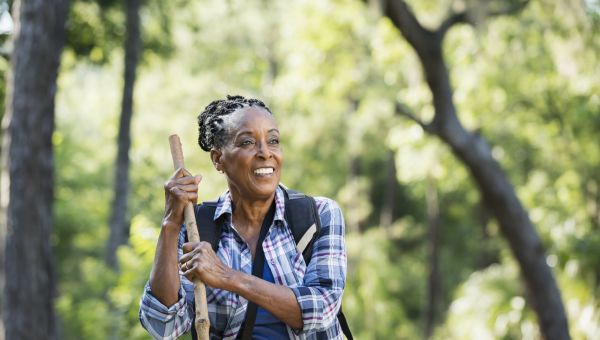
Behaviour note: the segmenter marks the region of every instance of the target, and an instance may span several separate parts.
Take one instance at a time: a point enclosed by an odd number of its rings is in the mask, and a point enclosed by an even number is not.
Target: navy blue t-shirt
[[[257,307],[257,312],[256,319],[252,334],[252,339],[266,340],[289,339],[286,325],[269,312],[261,307]],[[267,261],[264,262],[263,276],[262,278],[268,282],[275,283],[274,277],[268,265]]]

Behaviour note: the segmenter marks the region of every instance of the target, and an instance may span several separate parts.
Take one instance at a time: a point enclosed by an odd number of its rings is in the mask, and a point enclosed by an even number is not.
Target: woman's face
[[[239,109],[230,116],[231,132],[229,143],[220,150],[215,150],[211,155],[219,170],[223,170],[227,177],[231,193],[243,199],[267,199],[271,197],[279,183],[283,158],[282,152],[279,142],[279,132],[276,124],[271,114],[262,107],[250,107]]]

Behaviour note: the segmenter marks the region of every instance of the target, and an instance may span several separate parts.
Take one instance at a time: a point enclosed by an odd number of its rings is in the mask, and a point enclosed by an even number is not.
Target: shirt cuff
[[[303,329],[292,329],[296,335],[307,332],[322,331],[330,327],[332,323],[336,322],[337,315],[340,304],[342,291],[313,287],[300,286],[291,288],[296,297],[301,311],[303,325]]]
[[[178,301],[170,307],[168,307],[162,303],[153,295],[149,284],[147,284],[144,291],[144,294],[141,301],[141,311],[149,318],[162,322],[168,322],[177,316],[182,317],[186,312],[186,292],[181,286],[178,293]]]

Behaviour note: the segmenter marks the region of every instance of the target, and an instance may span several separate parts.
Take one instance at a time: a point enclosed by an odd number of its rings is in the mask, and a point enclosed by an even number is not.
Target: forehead
[[[230,122],[231,132],[235,135],[241,132],[246,132],[276,129],[277,126],[273,116],[266,110],[260,107],[251,106],[239,109],[232,113]]]

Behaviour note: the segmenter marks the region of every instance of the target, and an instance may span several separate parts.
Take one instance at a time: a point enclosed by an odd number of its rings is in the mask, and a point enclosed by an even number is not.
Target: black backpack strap
[[[284,193],[285,207],[285,218],[293,235],[298,251],[302,253],[304,259],[307,266],[310,261],[312,254],[312,245],[320,233],[321,229],[321,224],[314,198],[299,192],[282,187]]]
[[[218,222],[213,219],[216,211],[217,205],[217,201],[207,201],[195,206],[195,215],[197,228],[200,236],[200,240],[210,243],[214,251],[217,252],[222,228]],[[193,321],[191,329],[193,340],[197,340],[198,339]],[[187,240],[187,233],[186,235],[186,242]]]
[[[273,203],[263,221],[256,247],[254,259],[252,265],[252,275],[262,279],[263,276],[265,258],[262,244],[273,221],[275,213],[275,204]],[[248,301],[247,309],[241,332],[241,340],[251,340],[253,328],[256,320],[257,310],[258,307],[256,303]]]
[[[204,202],[200,205],[196,205],[195,209],[196,223],[200,238],[201,241],[205,241],[211,244],[214,251],[217,252],[221,233],[221,226],[214,219],[215,212],[217,207],[217,202],[213,201]]]
[[[342,310],[342,306],[340,306],[339,313],[338,311],[337,317],[341,327],[343,334],[346,336],[347,340],[353,340],[353,337],[351,333],[349,325],[344,314]]]

